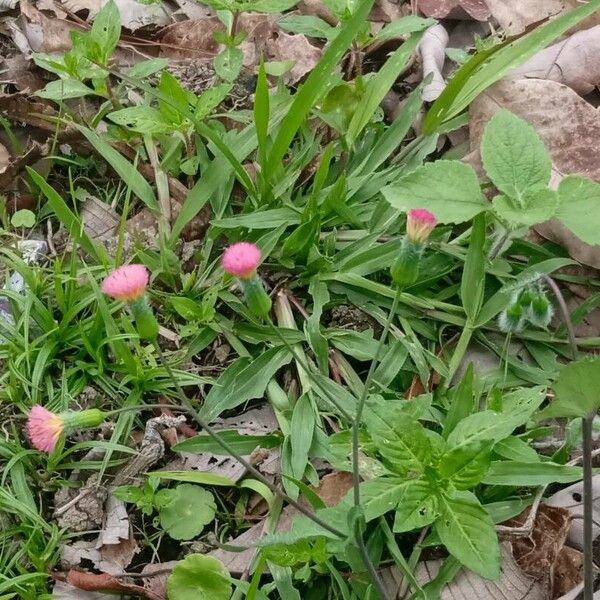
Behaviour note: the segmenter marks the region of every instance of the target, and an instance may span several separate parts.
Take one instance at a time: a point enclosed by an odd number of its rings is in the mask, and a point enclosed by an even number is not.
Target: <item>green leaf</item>
[[[305,35],[310,37],[321,38],[329,40],[333,38],[339,30],[333,27],[319,17],[311,15],[301,15],[289,14],[278,20],[278,25],[283,29],[291,32]]]
[[[153,211],[158,211],[158,204],[153,190],[148,182],[133,165],[108,143],[95,132],[88,128],[74,123],[72,126],[76,127],[92,145],[97,152],[104,158],[133,192],[139,198]]]
[[[212,113],[226,98],[231,90],[232,86],[230,83],[213,86],[204,92],[199,96],[194,109],[194,114],[197,119],[204,119]]]
[[[591,414],[595,414],[600,407],[600,358],[585,358],[569,363],[561,368],[556,382],[553,386],[555,398],[549,406],[541,412],[539,418],[562,417],[585,417]]]
[[[485,275],[486,257],[484,252],[484,248],[486,239],[486,222],[485,215],[479,215],[474,218],[471,234],[471,237],[463,271],[461,282],[461,298],[467,319],[468,324],[474,323],[481,308],[485,289]]]
[[[469,166],[459,161],[438,160],[424,165],[397,180],[394,184],[383,188],[382,192],[387,201],[394,207],[403,211],[425,207],[432,212],[441,223],[460,223],[471,219],[478,214],[488,209],[488,205],[481,191],[475,171]]]
[[[465,566],[486,579],[494,579],[499,577],[501,560],[498,541],[493,522],[485,509],[470,491],[457,492],[453,497],[442,495],[439,500],[441,513],[441,517],[435,522],[435,529],[448,551]]]
[[[512,436],[498,442],[494,446],[494,453],[497,455],[509,460],[520,462],[540,462],[540,457],[534,449],[528,445],[526,441],[517,437]]]
[[[560,201],[555,216],[559,220],[581,240],[589,244],[600,244],[600,184],[582,176],[566,176],[559,184],[558,192]]]
[[[447,438],[449,434],[461,420],[467,417],[474,412],[475,405],[474,398],[474,371],[473,362],[469,364],[459,384],[449,391],[450,407],[443,424],[443,435]]]
[[[362,29],[373,4],[373,0],[364,0],[353,15],[346,23],[329,47],[325,51],[318,63],[309,75],[294,97],[294,101],[282,122],[269,154],[267,172],[275,172],[278,168],[298,130],[305,121],[308,114],[319,98],[327,88],[333,71],[354,40],[357,33]]]
[[[121,28],[121,17],[117,6],[114,0],[109,0],[98,13],[95,18],[90,31],[90,36],[98,45],[102,50],[101,62],[105,64],[117,45],[120,38]]]
[[[504,220],[512,227],[516,227],[525,225],[529,226],[546,221],[554,216],[559,206],[559,197],[558,193],[545,187],[535,187],[524,190],[520,198],[520,203],[504,195],[499,195],[494,198],[492,202],[493,209],[499,218]]]
[[[162,490],[156,494],[157,503],[159,503],[159,515],[161,527],[175,540],[190,540],[200,534],[206,524],[210,523],[215,518],[216,506],[212,493],[197,485],[183,483],[172,489]]]
[[[437,22],[433,19],[420,17],[415,15],[409,15],[404,17],[398,18],[383,27],[376,36],[376,39],[380,40],[404,36],[409,33],[423,31]]]
[[[366,92],[362,96],[359,104],[355,110],[346,132],[346,141],[351,148],[355,143],[364,127],[369,123],[384,97],[395,82],[413,54],[423,34],[412,34],[409,39],[402,43],[387,60],[378,72],[366,82]]]
[[[243,435],[234,430],[223,431],[219,430],[217,435],[237,452],[242,455],[246,455],[250,454],[257,448],[273,448],[281,445],[282,437],[276,434],[268,435]],[[186,439],[180,442],[173,447],[174,452],[184,452],[200,454],[206,452],[221,455],[227,454],[220,445],[209,436],[205,434],[201,434],[194,437]]]
[[[293,410],[290,426],[291,462],[292,476],[300,480],[302,479],[308,462],[309,451],[312,444],[316,419],[315,412],[309,394],[305,392],[297,401]]]
[[[328,370],[328,344],[327,339],[321,332],[320,324],[324,306],[329,302],[330,298],[326,284],[316,278],[312,278],[309,285],[309,293],[313,298],[313,307],[311,315],[305,320],[304,329],[307,340],[315,355],[321,373],[327,374]]]
[[[73,79],[60,79],[47,83],[43,89],[36,92],[35,95],[43,98],[57,101],[81,97],[89,95],[96,95],[96,92],[80,81]]]
[[[535,129],[524,120],[505,110],[500,110],[494,115],[485,128],[481,144],[481,157],[486,172],[498,190],[510,198],[520,200],[526,190],[534,186],[547,186],[550,179],[552,162],[550,156]]]
[[[441,124],[459,114],[478,96],[488,87],[519,65],[523,63],[569,29],[600,8],[600,0],[592,0],[551,20],[517,39],[476,54],[455,73],[438,99],[433,103],[424,120],[422,126],[424,133],[431,134],[437,131]]]
[[[433,450],[431,440],[423,426],[417,421],[407,415],[398,412],[392,420],[385,412],[365,409],[364,419],[368,430],[379,452],[390,462],[389,467],[399,474],[404,474],[410,471],[423,472],[431,457]]]
[[[213,557],[202,554],[190,554],[183,560],[177,563],[167,581],[167,588],[169,600],[229,600],[232,588],[228,571],[221,561]]]
[[[155,58],[141,61],[124,71],[130,77],[142,79],[165,69],[169,65],[169,60],[165,58]]]
[[[481,481],[489,468],[491,460],[491,453],[493,442],[489,441],[477,441],[469,444],[456,447],[451,449],[441,457],[438,469],[439,475],[443,478],[449,479],[457,489],[468,489],[473,487]]]
[[[492,461],[489,470],[483,479],[483,483],[490,485],[525,486],[531,487],[547,485],[553,483],[569,483],[581,480],[583,476],[581,467],[556,464],[551,462],[540,462]]]
[[[503,408],[502,412],[487,410],[470,415],[458,423],[448,437],[448,443],[451,447],[462,446],[478,441],[485,440],[498,441],[507,437],[518,427],[526,423],[545,398],[545,390],[542,386],[533,388],[522,388],[503,397]]]
[[[127,127],[137,132],[150,135],[168,132],[172,129],[172,125],[166,122],[163,116],[159,110],[148,106],[134,106],[115,111],[107,115],[107,118],[119,125]]]
[[[11,225],[14,227],[21,227],[30,228],[34,226],[36,221],[35,214],[31,211],[27,209],[22,209],[16,211],[11,218]]]
[[[219,76],[226,81],[233,82],[238,76],[241,70],[244,56],[242,50],[236,47],[227,47],[215,57],[213,62],[215,71]]]
[[[275,347],[262,353],[259,357],[252,361],[247,358],[240,358],[233,362],[222,374],[208,394],[199,412],[199,416],[203,419],[210,422],[224,411],[234,408],[249,400],[263,396],[267,385],[269,381],[281,367],[289,363],[293,357],[286,347]]]
[[[149,476],[154,476],[162,479],[217,486],[234,486],[235,482],[228,478],[220,475],[209,472],[203,472],[193,470],[195,471],[157,471],[145,473]],[[185,441],[190,441],[196,438],[192,438]],[[180,451],[188,451],[186,450],[177,450]]]

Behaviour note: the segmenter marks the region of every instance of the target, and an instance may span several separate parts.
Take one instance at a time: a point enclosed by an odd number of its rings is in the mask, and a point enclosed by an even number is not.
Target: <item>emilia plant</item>
[[[22,174],[36,211],[0,212],[2,287],[0,291],[0,399],[4,413],[0,443],[0,600],[47,600],[87,593],[156,600],[435,600],[458,584],[465,573],[483,589],[506,581],[508,542],[532,535],[547,498],[580,481],[583,509],[582,580],[584,600],[594,596],[593,440],[600,401],[600,340],[577,327],[599,304],[596,281],[557,243],[532,241],[530,229],[551,220],[581,244],[600,246],[600,184],[579,174],[551,181],[552,159],[535,129],[522,117],[500,108],[490,117],[473,147],[478,171],[448,147],[447,134],[468,124],[468,105],[488,87],[600,8],[600,0],[592,0],[515,38],[492,37],[466,57],[439,98],[427,107],[421,98],[426,82],[413,86],[391,120],[380,109],[386,95],[409,68],[423,34],[436,21],[412,15],[394,20],[377,33],[368,25],[374,0],[323,0],[338,24],[286,12],[297,3],[291,0],[207,0],[222,28],[209,89],[192,91],[157,57],[121,69],[113,58],[121,35],[119,9],[109,0],[86,31],[72,32],[72,48],[65,53],[34,53],[33,61],[49,75],[37,101],[44,101],[53,135],[52,152]],[[318,65],[294,89],[287,85],[285,61],[260,60],[245,100],[229,102],[241,79],[244,12],[285,13],[280,26],[321,41]],[[89,224],[90,206],[111,215],[112,230],[102,236]],[[105,543],[116,514],[124,525],[118,544]],[[586,286],[594,291],[577,306],[573,290]],[[64,155],[63,133],[76,150]]]

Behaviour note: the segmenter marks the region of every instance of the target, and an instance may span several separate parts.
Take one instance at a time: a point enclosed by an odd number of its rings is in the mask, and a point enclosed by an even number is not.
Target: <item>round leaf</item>
[[[21,227],[30,228],[34,226],[36,221],[35,214],[31,211],[26,209],[22,209],[17,211],[13,214],[11,219],[11,223],[13,227]]]
[[[172,538],[179,540],[189,540],[200,534],[206,524],[212,521],[215,515],[216,507],[212,493],[196,485],[190,484],[181,484],[172,490],[168,490],[170,498],[162,506],[159,513],[161,525]]]
[[[231,584],[229,580],[229,574],[222,562],[213,557],[200,554],[191,554],[181,561],[177,563],[168,579],[167,590],[169,600],[229,600],[231,593]]]

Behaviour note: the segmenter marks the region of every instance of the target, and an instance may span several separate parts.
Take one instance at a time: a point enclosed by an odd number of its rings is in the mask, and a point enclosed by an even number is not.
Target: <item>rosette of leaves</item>
[[[482,193],[475,170],[463,162],[451,160],[440,160],[426,164],[403,176],[382,190],[384,196],[392,206],[403,211],[425,206],[434,213],[440,223],[463,223],[483,212],[491,213],[509,230],[541,223],[552,218],[557,219],[582,241],[591,244],[600,244],[600,185],[588,178],[574,175],[563,177],[556,191],[549,188],[552,164],[551,158],[537,132],[527,122],[506,110],[501,110],[494,115],[485,128],[481,144],[481,156],[484,170],[498,192],[490,204]]]

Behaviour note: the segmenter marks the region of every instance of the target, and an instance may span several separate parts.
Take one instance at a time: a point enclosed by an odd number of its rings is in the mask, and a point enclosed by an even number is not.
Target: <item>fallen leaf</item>
[[[548,600],[543,587],[521,571],[514,559],[508,543],[503,543],[501,547],[502,557],[502,567],[500,579],[493,581],[485,580],[476,574],[468,570],[461,570],[453,580],[443,588],[438,596],[439,600]],[[396,567],[391,567],[380,572],[389,597],[396,598],[402,584],[402,575]],[[419,561],[416,570],[416,577],[421,585],[433,580],[436,576],[442,564],[442,560]]]
[[[287,82],[294,83],[314,68],[321,55],[321,50],[311,44],[305,36],[300,34],[289,34],[279,29],[275,16],[258,14],[241,14],[238,23],[238,30],[246,32],[247,37],[240,47],[244,54],[244,66],[252,70],[256,68],[262,56],[271,61],[293,61],[295,66],[284,76]],[[208,17],[173,24],[164,29],[161,39],[161,54],[171,59],[211,59],[219,53],[221,47],[216,41],[213,34],[218,31],[224,31],[224,26],[217,17]]]
[[[55,573],[54,576],[58,581],[64,581],[72,586],[81,590],[93,592],[100,591],[112,591],[121,592],[138,595],[149,600],[164,600],[164,597],[160,597],[141,586],[135,585],[107,574],[97,574],[84,571],[80,571],[71,569],[66,574],[60,573]]]
[[[510,78],[496,83],[478,97],[470,106],[470,141],[472,153],[468,159],[477,167],[480,162],[478,152],[483,129],[492,116],[500,109],[507,109],[524,119],[535,128],[551,154],[555,171],[555,181],[563,175],[581,174],[600,182],[600,156],[596,151],[597,140],[600,135],[600,116],[598,110],[565,85],[549,80]],[[533,227],[542,236],[565,247],[571,256],[584,264],[600,269],[600,247],[587,244],[575,236],[558,221],[552,220]]]
[[[146,576],[144,579],[144,588],[159,597],[166,598],[167,594],[166,586],[168,577],[178,561],[169,561],[169,562],[149,564],[142,569],[141,574]]]
[[[542,50],[529,60],[511,73],[511,77],[546,79],[552,80],[566,85],[582,95],[590,93],[600,82],[600,61],[598,57],[600,53],[600,24],[592,28],[577,32],[560,42]]]
[[[553,572],[554,586],[553,590],[556,596],[562,596],[578,586],[583,577],[583,556],[581,552],[568,546],[564,546],[560,552],[555,563]]]
[[[57,581],[54,586],[52,596],[53,600],[115,600],[114,594],[106,594],[99,592],[87,592],[73,586],[65,582]]]
[[[430,102],[436,99],[443,91],[446,85],[444,78],[441,72],[445,61],[445,52],[449,38],[448,33],[442,24],[437,24],[427,29],[424,34],[419,44],[419,50],[421,57],[423,73],[423,79],[429,76],[432,77],[431,81],[424,86],[422,96],[424,101]]]
[[[43,88],[46,83],[41,76],[31,70],[31,62],[22,55],[17,53],[17,55],[3,59],[0,69],[0,83],[9,86],[14,86],[15,91],[33,93]]]
[[[464,16],[464,13],[476,20],[485,21],[490,15],[490,11],[485,0],[418,0],[418,8],[426,16],[440,19],[443,18],[460,18]]]
[[[369,16],[369,21],[374,22],[379,22],[388,23],[403,16],[410,14],[410,7],[398,0],[376,0]]]
[[[93,196],[88,196],[83,203],[81,210],[81,217],[83,221],[86,232],[91,239],[103,242],[113,238],[117,234],[119,226],[119,216],[117,212],[111,205],[104,202]]]
[[[487,4],[492,15],[508,35],[518,35],[534,24],[572,9],[580,5],[579,0],[486,0]],[[578,25],[576,29],[582,29],[600,23],[600,15],[596,14],[588,18]]]
[[[56,52],[65,52],[71,48],[71,44],[70,31],[82,31],[83,28],[71,22],[55,17],[49,17],[35,7],[27,0],[21,0],[20,5],[23,30],[31,48],[35,52],[43,52],[47,53]]]
[[[348,472],[334,472],[326,475],[321,478],[319,485],[315,490],[317,494],[328,507],[336,506],[340,501],[352,487],[352,474]]]

